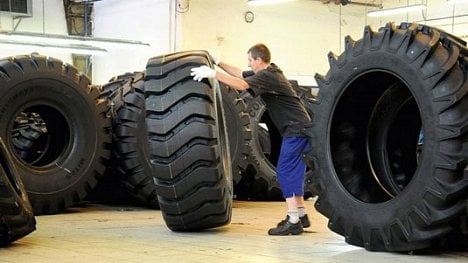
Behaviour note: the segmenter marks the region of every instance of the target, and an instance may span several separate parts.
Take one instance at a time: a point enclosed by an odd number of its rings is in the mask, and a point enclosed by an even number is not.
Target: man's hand
[[[205,65],[203,66],[202,66],[194,68],[191,69],[191,74],[189,75],[193,76],[193,78],[194,80],[199,82],[204,78],[215,78],[216,74],[216,70],[213,69]]]

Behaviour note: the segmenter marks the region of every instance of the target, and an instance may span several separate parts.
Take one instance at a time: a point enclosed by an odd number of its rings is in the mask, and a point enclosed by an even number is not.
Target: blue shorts
[[[283,193],[283,197],[287,198],[295,196],[304,196],[304,177],[306,170],[306,165],[302,158],[302,154],[310,148],[308,138],[296,137],[284,137],[282,141],[281,150],[277,166],[277,177]]]

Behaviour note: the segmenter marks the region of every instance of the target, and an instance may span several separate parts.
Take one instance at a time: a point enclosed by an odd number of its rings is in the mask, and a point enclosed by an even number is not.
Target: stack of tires
[[[108,168],[106,175],[98,189],[99,193],[94,192],[93,199],[106,200],[110,199],[109,193],[113,196],[116,194],[124,198],[118,201],[124,201],[126,197],[122,191],[124,191],[141,203],[151,208],[158,209],[159,205],[154,182],[154,172],[150,163],[147,131],[145,117],[144,78],[144,72],[133,72],[124,74],[113,78],[101,88],[101,94],[100,98],[108,102],[109,109],[108,115],[112,118],[112,136],[111,153],[112,151],[111,163]]]
[[[319,91],[317,100],[308,105],[314,116],[312,132],[312,150],[307,158],[313,163],[314,183],[318,191],[318,198],[315,204],[316,209],[330,220],[328,225],[331,230],[345,237],[346,242],[371,250],[384,251],[406,251],[428,248],[454,235],[467,234],[467,216],[468,182],[466,175],[468,124],[468,63],[466,43],[449,34],[427,26],[404,22],[398,26],[390,23],[376,31],[366,26],[362,39],[355,41],[349,37],[345,38],[346,48],[342,55],[329,54],[330,69],[326,76],[316,75]]]
[[[190,231],[221,226],[230,223],[234,185],[241,196],[251,199],[280,199],[281,195],[274,171],[274,165],[279,149],[280,137],[269,119],[263,102],[258,99],[243,100],[236,91],[213,80],[193,81],[189,74],[191,68],[202,65],[212,66],[209,55],[204,51],[189,51],[160,56],[150,59],[145,71],[123,74],[112,79],[102,87],[94,86],[73,67],[53,58],[37,55],[11,57],[2,61],[2,108],[0,134],[6,141],[6,152],[12,152],[11,165],[17,169],[25,186],[25,193],[20,196],[30,205],[34,215],[58,213],[82,201],[96,188],[98,181],[106,175],[110,181],[119,183],[132,195],[149,207],[161,208],[168,227],[175,231]]]
[[[101,87],[91,85],[89,80],[73,67],[59,60],[35,54],[28,56],[17,56],[0,61],[1,73],[1,93],[0,136],[6,139],[3,183],[5,189],[0,192],[8,196],[2,200],[2,243],[9,243],[35,229],[34,215],[58,213],[82,201],[94,190],[98,182],[106,174],[110,180],[124,186],[127,192],[151,208],[161,208],[168,227],[175,231],[190,231],[221,226],[230,223],[234,185],[241,196],[251,199],[281,199],[281,194],[274,170],[281,138],[269,119],[263,102],[259,99],[243,100],[236,91],[213,80],[193,81],[189,74],[191,68],[203,65],[213,66],[206,51],[189,51],[154,57],[149,60],[146,70],[117,76]],[[14,208],[6,207],[13,204],[21,204]],[[8,220],[15,215],[14,223]]]
[[[177,231],[195,230],[220,226],[230,222],[232,197],[257,200],[282,200],[281,192],[275,173],[275,168],[281,142],[281,137],[269,118],[265,105],[260,98],[244,98],[236,91],[214,80],[194,81],[190,75],[190,68],[202,65],[213,66],[208,53],[204,51],[187,51],[155,57],[149,60],[145,71],[125,74],[116,77],[102,87],[101,98],[107,101],[112,118],[113,128],[112,158],[111,165],[121,184],[132,194],[151,207],[161,209],[169,229]],[[311,178],[306,177],[306,193],[311,196],[310,184]]]
[[[213,65],[206,51],[187,51],[150,58],[145,71],[124,74],[116,77],[101,88],[101,99],[106,100],[109,107],[108,115],[112,116],[112,161],[109,170],[131,195],[138,198],[143,204],[153,208],[160,208],[167,226],[174,231],[193,231],[221,226],[229,223],[231,218],[233,193],[233,170],[239,170],[237,164],[232,166],[223,104],[227,97],[234,99],[233,95],[222,96],[233,92],[215,81],[194,82],[190,74],[190,69],[202,65]]]
[[[218,82],[196,82],[191,79],[189,72],[192,67],[211,64],[208,53],[201,51],[175,53],[150,59],[146,71],[130,73],[118,76],[102,87],[91,85],[89,80],[73,67],[59,60],[35,54],[28,56],[18,56],[1,60],[0,89],[0,136],[5,139],[1,189],[1,223],[0,230],[2,245],[20,238],[35,229],[34,215],[58,213],[84,200],[95,188],[105,174],[125,187],[129,193],[148,206],[161,209],[169,228],[176,231],[189,231],[220,226],[230,222],[232,206],[233,186],[230,152],[224,114],[222,93],[229,92],[226,87],[220,87]]]

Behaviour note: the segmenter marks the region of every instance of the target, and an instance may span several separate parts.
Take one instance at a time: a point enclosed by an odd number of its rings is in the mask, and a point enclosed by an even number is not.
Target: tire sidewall
[[[246,133],[248,132],[244,126],[241,114],[243,114],[242,110],[237,105],[238,93],[230,88],[220,83],[219,86],[223,98],[222,100],[224,121],[226,126],[229,147],[230,157],[232,161],[232,173],[234,186],[241,180],[241,173],[245,170],[247,163],[245,159],[249,156],[249,152],[246,152],[246,144],[251,143]]]
[[[233,161],[230,147],[231,143],[229,138],[226,120],[225,109],[222,92],[220,84],[217,82],[212,84],[214,88],[214,100],[215,116],[217,124],[216,129],[218,141],[218,149],[217,151],[220,156],[221,161],[220,163],[221,167],[222,179],[228,193],[225,197],[227,203],[231,204],[233,197],[233,186],[234,184],[232,171],[232,165]],[[232,215],[229,213],[229,217]]]

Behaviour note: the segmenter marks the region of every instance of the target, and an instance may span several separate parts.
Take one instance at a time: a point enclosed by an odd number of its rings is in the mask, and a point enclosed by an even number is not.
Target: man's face
[[[252,56],[251,52],[249,52],[248,55],[248,67],[250,67],[254,73],[256,73],[262,69],[260,66],[262,62],[261,58],[254,59]]]

